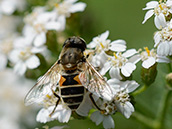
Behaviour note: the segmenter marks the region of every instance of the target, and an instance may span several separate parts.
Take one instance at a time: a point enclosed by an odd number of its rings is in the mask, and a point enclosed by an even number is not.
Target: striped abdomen
[[[85,88],[82,86],[79,80],[78,74],[74,74],[70,75],[70,74],[68,75],[62,75],[60,80],[59,82],[61,93],[61,97],[63,100],[68,106],[71,110],[74,110],[78,108],[83,99],[84,95]]]

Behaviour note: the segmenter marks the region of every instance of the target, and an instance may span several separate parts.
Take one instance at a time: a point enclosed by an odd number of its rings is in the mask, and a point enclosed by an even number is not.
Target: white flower
[[[116,78],[120,80],[122,79],[121,74],[120,76],[120,71],[125,77],[129,77],[136,68],[135,62],[132,60],[132,56],[138,52],[134,49],[130,49],[123,53],[114,53],[114,56],[109,56],[109,57],[108,61],[104,64],[104,66],[102,70],[102,73],[106,73],[109,69],[110,70],[109,73],[111,77],[112,78]]]
[[[167,24],[168,25],[161,30],[162,31],[157,31],[154,36],[154,40],[155,44],[154,47],[157,47],[157,54],[161,56],[165,56],[172,55],[172,35],[171,37],[172,33],[171,29],[172,27],[172,20]]]
[[[142,66],[143,67],[147,69],[154,65],[156,62],[162,62],[169,63],[170,61],[167,57],[163,56],[159,56],[156,54],[154,49],[150,50],[146,47],[145,48],[144,47],[145,51],[143,51],[140,53],[140,57],[142,61],[143,61]]]
[[[58,21],[59,22],[61,27],[60,29],[63,30],[65,29],[66,23],[66,18],[70,17],[72,13],[79,12],[81,12],[85,10],[86,4],[82,2],[76,2],[79,0],[64,0],[63,2],[56,4],[56,5],[52,12],[50,13],[54,14],[53,19],[54,21]]]
[[[35,46],[41,46],[46,43],[46,34],[48,30],[52,30],[61,31],[63,28],[61,24],[61,22],[53,20],[52,20],[54,16],[54,13],[44,11],[44,8],[38,8],[34,10],[30,15],[26,16],[25,21],[27,23],[29,23],[24,26],[23,32],[24,36],[27,36],[34,37],[34,38],[33,42]]]
[[[109,31],[107,31],[101,34],[101,35],[94,38],[93,37],[93,41],[88,44],[87,47],[90,48],[95,48],[96,50],[96,54],[98,54],[102,52],[103,51],[107,51],[111,50],[112,51],[121,52],[126,50],[126,42],[123,40],[116,40],[111,42],[111,40],[107,39],[109,35]]]
[[[15,10],[23,10],[25,8],[25,4],[26,4],[25,0],[1,0],[0,3],[0,12],[1,14],[12,15],[10,14],[14,13]]]
[[[130,102],[129,93],[133,92],[139,85],[139,84],[134,81],[124,81],[126,82],[120,81],[118,80],[114,78],[115,79],[112,79],[108,80],[108,84],[114,89],[114,93],[115,95],[114,100],[113,102],[115,103],[117,110],[123,114],[126,118],[129,118],[131,115],[133,111],[134,113],[134,108],[133,106]]]
[[[58,4],[56,4],[55,10],[56,10],[58,15],[66,17],[70,17],[71,13],[80,12],[84,11],[84,10],[86,6],[86,4],[82,2],[75,3],[79,0],[64,0],[64,1]]]
[[[71,113],[72,111],[68,108],[65,106],[64,108],[64,105],[60,104],[59,104],[56,108],[55,112],[51,115],[53,116],[49,116],[53,110],[54,108],[54,106],[51,106],[47,108],[42,108],[37,115],[36,120],[39,122],[44,123],[58,119],[57,120],[62,123],[66,123],[68,122],[71,115]]]
[[[96,111],[92,113],[90,117],[91,120],[97,124],[95,125],[99,125],[102,121],[103,123],[103,127],[106,129],[115,128],[115,126],[113,118],[109,115],[104,115],[100,113],[102,112],[98,111]]]
[[[20,75],[22,75],[26,72],[27,68],[32,69],[36,68],[40,65],[40,61],[38,57],[34,54],[39,53],[40,53],[44,51],[45,49],[45,47],[37,48],[39,47],[33,47],[31,43],[32,40],[30,38],[26,37],[22,37],[17,39],[16,39],[14,43],[14,48],[9,55],[9,60],[15,65],[14,67],[14,71]]]
[[[147,3],[145,8],[142,9],[145,10],[150,10],[145,14],[144,21],[141,23],[144,24],[154,13],[155,15],[154,22],[156,27],[159,29],[161,29],[166,26],[166,17],[167,17],[171,14],[172,10],[171,12],[171,6],[172,4],[169,2],[165,3],[165,2],[158,3],[157,1],[151,1]]]

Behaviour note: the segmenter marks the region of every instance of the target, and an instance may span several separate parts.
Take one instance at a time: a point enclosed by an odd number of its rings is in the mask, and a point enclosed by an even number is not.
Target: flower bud
[[[142,80],[145,84],[146,85],[148,86],[152,84],[155,80],[157,73],[157,63],[154,64],[154,65],[147,69],[146,69],[142,67],[141,74],[141,78]]]
[[[172,88],[172,73],[170,73],[166,75],[166,82],[169,88]]]

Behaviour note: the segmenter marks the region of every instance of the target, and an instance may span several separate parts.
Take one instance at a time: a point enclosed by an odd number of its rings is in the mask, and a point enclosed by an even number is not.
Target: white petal
[[[141,59],[141,57],[138,53],[138,55],[135,55],[130,58],[129,58],[128,62],[134,63],[134,64],[138,63]]]
[[[100,35],[100,39],[103,41],[104,41],[108,38],[109,34],[109,31],[107,31],[105,32]]]
[[[134,49],[130,49],[128,50],[121,55],[125,57],[127,57],[125,58],[133,56],[134,54],[139,53]]]
[[[85,10],[86,4],[82,2],[79,2],[73,5],[69,8],[69,12],[73,13],[77,12],[81,12]]]
[[[61,31],[61,26],[60,22],[59,22],[53,21],[55,22],[48,22],[45,26],[46,29],[48,30],[52,30]]]
[[[34,42],[35,47],[36,46],[40,46],[46,43],[46,36],[45,32],[41,32],[43,33],[38,34],[35,39]]]
[[[63,107],[63,105],[58,105],[55,111],[51,117],[54,119],[58,119],[59,122],[65,123],[69,121],[71,114],[71,110],[67,108]]]
[[[6,68],[8,61],[6,56],[2,54],[0,54],[0,70],[2,70]]]
[[[150,10],[145,14],[144,21],[141,23],[143,24],[154,14],[154,10]]]
[[[20,61],[14,66],[14,72],[15,72],[20,75],[23,75],[26,71],[27,68],[24,62]]]
[[[1,1],[1,11],[6,14],[8,15],[12,14],[15,10],[16,8],[13,2],[11,1],[3,0],[5,1]],[[11,4],[11,2],[12,2],[12,3]]]
[[[93,42],[91,42],[86,46],[89,48],[95,48],[97,44],[96,43],[92,41]]]
[[[128,87],[127,85],[126,92],[128,93],[133,92],[137,87],[138,89],[139,84],[135,81],[127,81],[128,83]]]
[[[32,53],[40,53],[46,51],[46,46],[42,46],[40,47],[33,47],[31,50]]]
[[[170,63],[170,59],[165,56],[158,56],[157,54],[157,58],[156,62],[163,63]]]
[[[16,63],[20,60],[19,57],[19,55],[21,51],[19,50],[12,50],[9,54],[9,60],[13,63],[15,64]]]
[[[112,129],[110,128],[114,129],[115,127],[114,121],[112,117],[109,115],[107,116],[105,116],[103,122],[103,127],[106,129]]]
[[[143,61],[142,66],[143,67],[147,69],[154,65],[156,62],[154,57],[149,57],[147,60]]]
[[[126,50],[126,44],[125,40],[116,40],[110,43],[110,48],[109,49],[113,51],[121,52]]]
[[[158,32],[156,32],[154,36],[154,40],[155,44],[154,47],[158,47],[157,46],[160,42],[162,38],[160,33]]]
[[[121,80],[122,78],[120,75],[120,69],[118,68],[112,67],[109,72],[109,74],[111,78],[115,78]]]
[[[125,102],[124,107],[123,115],[128,119],[134,111],[134,109],[133,105],[129,102],[127,102],[129,101]]]
[[[155,26],[159,29],[161,29],[167,25],[166,20],[164,14],[160,13],[157,17],[157,14],[154,19]]]
[[[36,55],[32,55],[27,61],[26,59],[26,64],[29,69],[33,69],[38,67],[40,65],[40,61],[38,57]]]
[[[99,72],[101,75],[105,75],[110,68],[111,68],[111,64],[108,62],[106,62],[103,67]]]
[[[136,65],[132,63],[126,63],[121,69],[122,74],[126,77],[129,77],[136,68]]]
[[[46,109],[42,108],[38,113],[36,117],[36,121],[41,122],[39,123],[44,123],[48,122],[52,120],[53,119],[49,117],[50,111],[49,113],[48,109]]]
[[[156,7],[158,4],[158,2],[156,1],[151,1],[146,4],[146,8],[143,8],[143,10],[151,9]]]
[[[97,124],[95,125],[99,125],[103,120],[103,115],[101,115],[99,111],[96,111],[92,113],[90,117],[91,120]]]
[[[170,46],[168,42],[163,42],[159,44],[157,50],[157,54],[161,56],[167,56],[170,52]]]

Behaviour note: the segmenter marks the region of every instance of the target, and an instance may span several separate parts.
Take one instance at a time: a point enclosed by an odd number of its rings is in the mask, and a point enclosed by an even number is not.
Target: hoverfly
[[[64,102],[71,110],[75,111],[79,106],[83,99],[84,94],[89,91],[90,93],[90,98],[95,106],[98,108],[95,103],[92,94],[98,95],[97,96],[107,100],[111,100],[113,95],[111,89],[104,79],[95,69],[84,54],[84,52],[86,48],[86,44],[84,40],[82,38],[73,36],[73,37],[69,38],[64,42],[62,50],[60,54],[59,58],[54,64],[38,81],[31,89],[28,93],[25,98],[25,105],[29,105],[34,103],[38,101],[42,98],[47,94],[46,90],[47,88],[51,89],[52,93],[58,98],[54,109],[51,114],[52,114],[60,101]]]

